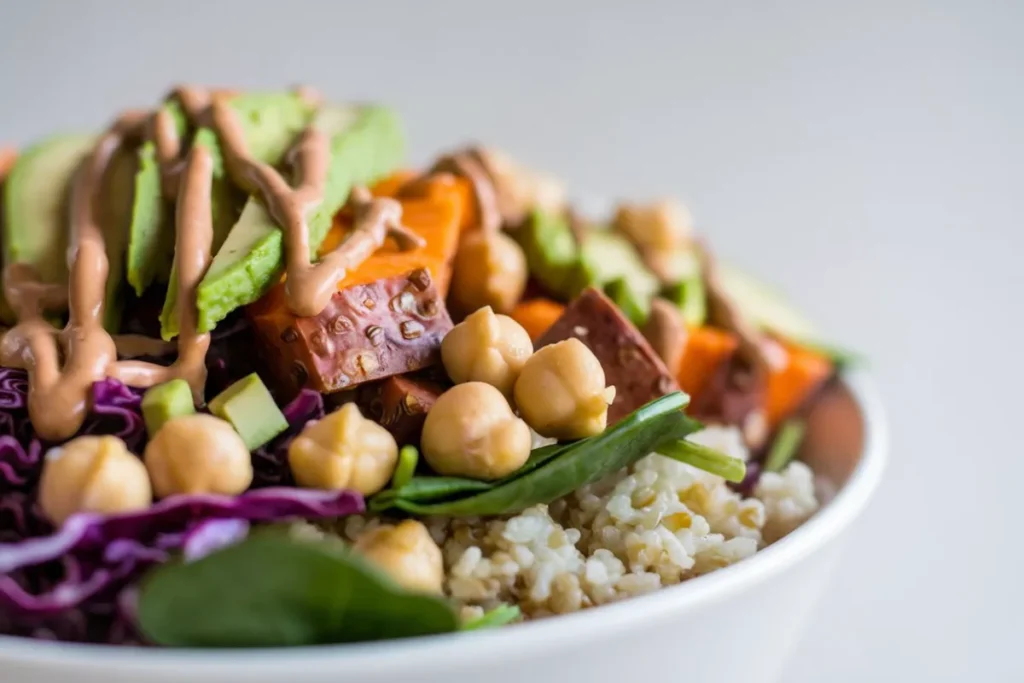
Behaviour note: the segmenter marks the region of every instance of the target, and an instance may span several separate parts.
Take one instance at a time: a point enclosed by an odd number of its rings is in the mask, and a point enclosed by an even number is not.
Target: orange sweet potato
[[[699,395],[719,368],[730,358],[738,346],[738,340],[730,332],[708,326],[689,329],[685,350],[676,375],[681,388],[692,397]]]
[[[804,403],[833,373],[833,365],[827,357],[818,352],[791,342],[780,342],[787,353],[787,363],[780,369],[774,369],[769,373],[766,400],[766,416],[770,427],[774,428],[801,407]]]
[[[417,177],[417,172],[410,169],[403,169],[397,171],[386,177],[380,180],[370,188],[372,194],[377,197],[394,197],[405,184]]]
[[[565,305],[550,299],[542,298],[538,298],[520,302],[509,315],[524,328],[534,342],[539,339],[561,316],[565,310]]]
[[[448,176],[431,179],[426,194],[400,198],[403,209],[402,223],[428,242],[423,248],[402,252],[390,241],[355,270],[351,272],[338,284],[339,290],[347,287],[401,274],[419,268],[428,268],[436,287],[442,296],[446,296],[450,277],[450,264],[454,256],[467,207],[472,206],[472,198],[460,188],[461,183],[453,181]],[[321,254],[334,250],[351,228],[351,216],[340,213],[320,249]],[[396,181],[385,188],[396,192],[402,184]]]
[[[338,290],[328,307],[317,316],[302,318],[293,315],[285,302],[283,282],[278,284],[245,310],[257,336],[259,346],[281,388],[292,392],[305,385],[325,393],[351,388],[361,383],[427,367],[438,361],[440,340],[452,324],[443,304],[450,278],[451,262],[459,240],[466,198],[451,177],[430,180],[424,193],[401,199],[404,225],[425,239],[425,247],[401,252],[391,240],[337,283]],[[351,228],[351,215],[341,212],[321,248],[321,254],[336,247]],[[390,185],[395,192],[401,184],[397,180]]]

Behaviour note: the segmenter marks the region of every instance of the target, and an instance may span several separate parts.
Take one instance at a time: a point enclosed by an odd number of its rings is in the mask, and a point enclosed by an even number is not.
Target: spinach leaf
[[[502,604],[486,612],[481,616],[463,623],[459,630],[466,631],[497,627],[509,624],[518,619],[521,615],[521,611],[519,607],[515,605]]]
[[[265,531],[195,562],[166,564],[152,571],[142,584],[139,606],[139,620],[143,633],[156,644],[177,647],[282,647],[388,639],[457,631],[459,623],[451,606],[441,598],[408,592],[339,544],[298,541],[280,533]]]
[[[652,401],[601,434],[569,444],[547,454],[546,458],[525,474],[517,474],[484,492],[452,500],[428,503],[407,499],[399,493],[393,500],[394,506],[408,513],[419,515],[473,516],[511,514],[539,503],[547,503],[623,468],[655,450],[659,444],[680,439],[700,428],[700,424],[681,412],[689,397],[679,391]]]
[[[416,476],[400,488],[383,491],[371,498],[370,509],[380,511],[394,506],[394,501],[399,498],[426,503],[440,501],[489,490],[494,487],[494,482],[456,477],[434,476]]]
[[[456,477],[430,476],[418,476],[412,478],[402,485],[380,492],[370,499],[368,506],[371,511],[381,512],[394,507],[398,498],[415,503],[435,503],[489,490],[531,472],[556,456],[572,444],[553,444],[533,450],[523,466],[511,474],[499,480],[487,481]]]

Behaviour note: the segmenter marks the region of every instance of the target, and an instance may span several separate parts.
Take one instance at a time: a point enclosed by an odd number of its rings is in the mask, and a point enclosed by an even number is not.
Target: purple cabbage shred
[[[351,492],[305,490],[292,487],[287,462],[287,446],[309,420],[324,417],[323,399],[317,392],[305,391],[283,409],[290,426],[287,432],[253,454],[255,489],[238,496],[174,496],[138,513],[107,516],[83,513],[71,517],[56,531],[39,512],[34,493],[48,445],[34,433],[27,412],[28,379],[22,370],[0,368],[0,633],[50,640],[144,645],[135,627],[136,584],[146,570],[176,555],[189,562],[245,537],[251,524],[338,517],[363,511],[363,497]],[[92,408],[80,433],[118,435],[134,453],[143,453],[147,434],[141,414],[141,392],[109,379],[93,385]],[[224,363],[224,374],[240,377]],[[243,327],[233,334],[245,334]]]

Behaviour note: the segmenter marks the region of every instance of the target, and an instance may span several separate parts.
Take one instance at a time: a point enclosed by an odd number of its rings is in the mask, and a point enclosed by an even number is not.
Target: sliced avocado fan
[[[316,123],[330,138],[331,159],[323,199],[308,219],[311,256],[315,256],[332,223],[333,215],[344,205],[353,184],[371,182],[392,171],[401,161],[404,154],[404,138],[397,117],[387,109],[373,106],[357,107],[327,107],[317,114]],[[258,299],[278,280],[282,271],[284,254],[282,231],[258,198],[250,198],[239,220],[216,255],[198,291],[199,327],[203,332],[212,330],[216,324],[234,310]]]
[[[67,280],[66,254],[68,243],[68,204],[71,181],[82,161],[92,148],[96,138],[90,135],[70,134],[50,137],[34,145],[17,158],[4,183],[3,250],[3,265],[21,262],[34,267],[42,281],[49,283],[61,283]],[[13,323],[14,319],[5,319],[5,323]],[[4,310],[8,317],[14,313]]]
[[[279,165],[297,135],[307,126],[315,107],[296,93],[257,93],[238,96],[231,101],[231,105],[239,117],[250,153],[255,159],[274,165]],[[226,171],[222,154],[215,132],[209,128],[200,128],[196,134],[192,144],[207,147],[213,158],[213,184],[211,190],[213,221],[213,236],[212,253],[217,254],[236,224],[246,195],[233,185]],[[173,339],[178,333],[176,265],[173,264],[161,318],[161,335],[166,340]]]
[[[174,239],[173,208],[163,197],[160,170],[155,143],[148,139],[141,147],[138,153],[138,170],[135,177],[134,195],[126,256],[127,266],[127,279],[137,296],[141,296],[153,281],[166,280],[169,276],[171,259],[166,258],[173,250]],[[175,100],[170,100],[161,107],[171,116],[180,138],[186,136],[188,121],[180,103]]]

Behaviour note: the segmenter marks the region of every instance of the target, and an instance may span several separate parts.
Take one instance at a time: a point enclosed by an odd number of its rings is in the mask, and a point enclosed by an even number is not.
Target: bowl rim
[[[861,412],[865,430],[863,454],[846,483],[827,504],[791,534],[740,562],[674,586],[588,610],[489,631],[455,633],[398,640],[304,647],[212,650],[117,647],[105,645],[60,643],[0,635],[0,666],[21,665],[41,669],[89,672],[174,670],[176,677],[195,673],[258,671],[265,673],[295,674],[297,667],[331,666],[347,676],[375,672],[421,671],[428,667],[451,667],[453,663],[520,656],[564,644],[568,635],[577,643],[588,638],[610,635],[672,612],[690,611],[733,596],[791,567],[837,537],[862,512],[880,482],[888,456],[888,429],[881,401],[868,372],[853,369],[841,377]]]

